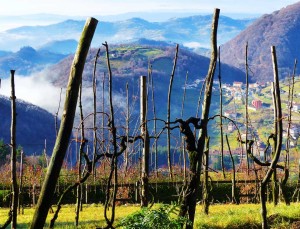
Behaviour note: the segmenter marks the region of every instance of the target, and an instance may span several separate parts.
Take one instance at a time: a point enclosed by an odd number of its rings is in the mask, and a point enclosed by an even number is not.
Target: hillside
[[[113,89],[116,96],[124,97],[126,85],[128,81],[130,90],[131,96],[138,96],[138,82],[139,76],[148,74],[148,61],[152,66],[152,73],[155,86],[155,95],[160,98],[157,102],[159,107],[166,107],[167,97],[167,92],[173,65],[173,61],[175,53],[175,45],[171,47],[132,45],[122,45],[118,46],[112,46],[109,48],[112,72],[113,76]],[[195,114],[197,101],[203,81],[206,76],[209,64],[209,59],[186,50],[179,48],[178,60],[174,80],[173,93],[173,102],[177,108],[173,110],[174,117],[179,114],[184,85],[186,73],[188,72],[188,96],[191,96],[190,103],[187,107],[191,116]],[[58,87],[65,87],[68,80],[68,76],[73,56],[71,55],[59,63],[50,67],[45,73],[45,77]],[[96,54],[96,49],[92,49],[89,53],[86,62],[83,78],[85,88],[91,88],[92,75],[94,64],[94,58]],[[224,82],[231,82],[236,80],[241,81],[245,75],[237,69],[224,64],[222,67],[222,77]],[[107,80],[107,68],[104,48],[102,48],[97,67],[97,71],[99,94],[101,91],[101,84],[104,73]],[[123,104],[119,100],[118,103]]]
[[[116,112],[117,125],[124,126],[125,120],[124,114],[126,111],[126,82],[129,86],[130,109],[132,124],[131,129],[134,129],[139,116],[139,76],[148,74],[148,61],[152,66],[152,73],[154,85],[155,101],[157,117],[164,119],[166,118],[168,88],[173,65],[173,60],[175,53],[175,46],[170,47],[133,45],[110,46],[109,48],[113,79],[113,101]],[[209,63],[209,59],[186,50],[179,48],[178,61],[173,84],[172,97],[171,105],[172,109],[171,119],[180,118],[181,112],[181,103],[183,96],[183,90],[185,82],[186,73],[188,72],[188,78],[186,96],[186,101],[184,113],[184,118],[196,115],[197,105],[202,85],[208,69]],[[92,49],[89,53],[87,58],[83,76],[83,100],[84,116],[91,113],[93,109],[92,78],[96,49]],[[50,67],[43,72],[44,77],[54,85],[59,88],[66,87],[71,64],[73,59],[72,55],[57,64]],[[108,111],[108,100],[107,95],[108,77],[104,47],[100,52],[101,54],[98,60],[96,75],[97,77],[97,103],[98,111],[102,111],[102,85],[103,77],[105,74],[105,91],[104,96],[105,110]],[[243,79],[244,74],[240,71],[224,64],[222,67],[222,73],[223,81],[230,82]],[[152,116],[152,101],[149,96],[149,120]],[[85,124],[88,128],[92,126],[92,119],[88,119]],[[212,104],[214,110],[219,106],[217,101]],[[218,87],[216,87],[214,94],[218,94]],[[213,100],[220,100],[216,95]],[[78,126],[78,119],[74,124]],[[152,90],[149,87],[149,94]],[[217,68],[216,75],[219,73]]]
[[[249,65],[251,70],[250,75],[252,81],[270,81],[273,76],[272,70],[271,51],[270,47],[273,45],[276,46],[278,64],[281,78],[285,77],[293,71],[294,60],[300,58],[300,14],[300,2],[293,5],[288,6],[278,11],[273,12],[272,14],[264,15],[233,39],[225,44],[221,48],[221,59],[226,63],[242,70],[245,70],[245,48],[247,41],[249,46],[248,51]]]
[[[167,93],[175,52],[175,46],[162,42],[154,42],[155,45],[140,45],[144,42],[153,44],[153,41],[146,40],[139,40],[138,44],[110,46],[110,55],[113,78],[113,90],[114,104],[118,113],[116,120],[120,125],[124,125],[124,112],[126,108],[125,98],[126,94],[125,90],[127,81],[129,84],[129,88],[131,108],[131,112],[133,120],[138,119],[138,96],[139,92],[138,81],[140,75],[147,75],[148,60],[152,65],[157,110],[157,115],[164,119],[166,115]],[[185,78],[187,71],[189,76],[188,82],[187,101],[184,112],[186,117],[195,115],[198,98],[203,81],[206,75],[209,64],[209,59],[184,49],[180,48],[173,89],[172,104],[172,118],[180,117],[181,103]],[[35,106],[22,102],[18,107],[18,133],[17,140],[20,145],[24,146],[30,153],[41,152],[44,140],[48,136],[54,136],[54,120],[53,116]],[[58,88],[64,88],[67,83],[71,64],[74,56],[70,55],[58,63],[51,66],[39,73],[39,77],[44,77],[47,81],[51,81],[54,86]],[[84,89],[83,100],[83,105],[85,109],[85,115],[91,113],[92,107],[92,92],[91,83],[96,49],[91,49],[88,55],[84,71],[83,80]],[[104,48],[102,48],[100,57],[97,66],[97,81],[98,109],[100,109],[102,100],[102,82],[103,74],[106,74],[105,91],[105,103],[107,108],[107,69]],[[2,97],[0,110],[1,110],[0,122],[1,121],[0,139],[3,138],[5,142],[9,141],[10,115],[10,101]],[[222,65],[222,76],[225,82],[231,82],[234,80],[241,80],[244,74],[239,70],[226,65]],[[33,48],[27,47],[18,53],[18,58],[25,57],[29,57],[36,61],[41,61],[38,56],[39,51],[34,50]],[[39,95],[46,100],[49,100],[49,95]],[[42,93],[45,83],[40,85],[40,93]],[[52,97],[51,102],[55,104],[59,102]],[[78,114],[74,125],[78,126]],[[31,145],[31,140],[39,146]],[[87,119],[87,126],[92,123]],[[50,143],[54,138],[46,141]],[[32,80],[30,76],[27,80]],[[45,82],[42,78],[41,82]]]
[[[17,145],[22,146],[26,155],[39,154],[43,151],[46,138],[47,142],[47,150],[49,155],[51,155],[54,144],[55,138],[55,125],[54,116],[49,113],[43,109],[33,105],[17,99],[16,109],[17,111],[17,123],[16,130],[17,134],[16,139]],[[10,143],[10,136],[11,114],[10,100],[6,97],[0,96],[0,138],[6,143]]]
[[[128,45],[117,45],[109,47],[110,58],[112,71],[116,81],[127,81],[142,75],[147,75],[148,67],[149,62],[152,66],[153,77],[157,77],[163,86],[167,87],[172,69],[175,52],[175,46],[156,46],[132,44]],[[198,79],[203,80],[206,76],[209,64],[209,58],[196,54],[183,48],[179,47],[179,51],[176,72],[177,81],[182,87],[187,70],[189,73],[189,84],[191,84]],[[73,59],[73,55],[70,55],[59,63],[52,66],[48,69],[48,72],[54,72],[57,74],[50,74],[46,77],[51,80],[56,86],[63,87],[67,84],[69,69]],[[243,72],[237,69],[224,64],[222,66],[222,77],[224,82],[232,82],[238,80],[243,81]],[[87,82],[91,81],[94,63],[94,59],[97,49],[91,49],[88,55],[85,66],[83,80]],[[104,47],[100,51],[99,63],[97,66],[97,74],[100,75],[107,71],[105,52]]]

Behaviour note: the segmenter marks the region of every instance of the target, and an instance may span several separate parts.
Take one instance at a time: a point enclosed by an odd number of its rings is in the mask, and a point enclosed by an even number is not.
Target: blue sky
[[[298,2],[297,0],[3,0],[1,2],[0,15],[21,15],[43,13],[60,14],[74,16],[88,16],[103,15],[120,14],[130,12],[136,12],[140,11],[147,12],[167,11],[180,12],[187,12],[210,13],[216,7],[220,8],[223,14],[246,14],[244,15],[270,13],[288,5]]]

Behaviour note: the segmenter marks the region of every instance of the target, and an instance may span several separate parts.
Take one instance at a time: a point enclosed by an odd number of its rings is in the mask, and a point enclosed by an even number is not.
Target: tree
[[[7,159],[8,154],[9,156],[10,151],[8,147],[4,142],[3,139],[0,139],[0,165],[5,163]]]
[[[186,147],[189,157],[190,163],[190,173],[191,175],[189,183],[187,185],[186,189],[183,193],[183,197],[182,197],[179,216],[184,218],[188,213],[188,217],[191,222],[191,224],[186,225],[186,228],[189,229],[193,228],[193,224],[195,215],[197,196],[199,192],[200,178],[202,163],[202,159],[206,150],[204,146],[207,146],[208,136],[207,127],[209,119],[209,113],[211,101],[213,80],[214,75],[216,66],[217,58],[217,31],[219,15],[220,10],[215,8],[212,25],[211,42],[211,47],[212,47],[210,64],[207,75],[205,83],[205,90],[204,94],[202,112],[201,121],[200,123],[200,118],[196,118],[192,117],[187,120],[178,119],[173,123],[179,123],[180,132],[184,135],[185,139]],[[199,136],[197,140],[192,131],[190,126],[191,124],[197,129],[199,130]]]
[[[276,170],[278,166],[278,162],[281,150],[282,144],[282,137],[283,131],[282,120],[282,116],[281,101],[279,83],[278,70],[277,63],[276,50],[274,46],[271,47],[273,66],[274,77],[273,90],[274,113],[275,132],[272,137],[274,142],[273,157],[266,174],[261,184],[261,204],[262,228],[268,228],[267,217],[266,198],[265,193],[267,184],[271,178],[271,177]],[[289,170],[285,170],[287,175]]]

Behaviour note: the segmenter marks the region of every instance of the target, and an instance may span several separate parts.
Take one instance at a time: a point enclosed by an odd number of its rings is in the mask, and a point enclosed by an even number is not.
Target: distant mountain
[[[17,99],[16,109],[17,115],[17,119],[16,130],[17,134],[16,139],[17,145],[22,146],[26,155],[30,155],[36,153],[41,154],[44,148],[45,139],[47,143],[47,150],[49,155],[51,155],[55,140],[55,122],[54,116],[45,110],[41,108],[36,106]],[[0,96],[0,139],[3,139],[5,143],[9,143],[10,141],[11,110],[10,99],[4,96]]]
[[[183,18],[175,18],[162,22],[151,22],[138,18],[132,18],[127,20],[110,22],[106,21],[100,21],[93,40],[93,46],[98,47],[105,41],[111,44],[132,42],[141,38],[145,38],[153,40],[166,41],[170,41],[177,43],[184,44],[188,46],[207,47],[210,41],[210,31],[212,16],[197,15]],[[73,39],[78,40],[85,22],[86,21],[67,20],[60,23],[53,24],[46,26],[25,26],[12,29],[0,33],[0,49],[7,50],[13,50],[17,47],[30,46],[37,48],[47,43],[57,40],[64,40]],[[233,19],[225,16],[221,16],[219,30],[219,44],[224,43],[236,35],[253,22],[253,19]]]
[[[39,13],[41,14],[37,14],[17,15],[0,15],[0,19],[1,23],[0,27],[0,31],[2,31],[6,30],[10,28],[14,28],[18,27],[22,25],[34,26],[39,25],[47,25],[57,23],[66,20],[71,19],[82,20],[83,20],[87,17],[77,17],[62,15],[53,14]]]
[[[62,54],[66,55],[69,54],[74,53],[77,47],[78,43],[76,40],[72,39],[67,39],[69,40],[56,40],[45,44],[38,48],[39,51],[47,51],[53,53]]]
[[[245,46],[248,41],[248,53],[249,73],[252,81],[269,81],[273,79],[273,75],[270,46],[276,46],[278,65],[281,78],[285,77],[293,72],[294,59],[300,59],[300,3],[293,4],[271,14],[264,15],[233,39],[221,46],[221,59],[226,63],[242,70],[245,70]]]
[[[2,78],[8,77],[10,73],[11,68],[17,71],[15,72],[20,75],[28,75],[34,72],[41,70],[50,64],[53,64],[58,62],[66,56],[66,55],[54,53],[44,50],[38,51],[29,46],[21,48],[18,52],[12,53],[6,53],[1,57],[0,55],[0,74]]]

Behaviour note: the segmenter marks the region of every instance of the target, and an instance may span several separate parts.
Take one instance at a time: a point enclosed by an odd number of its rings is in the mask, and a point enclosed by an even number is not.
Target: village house
[[[233,83],[233,87],[242,88],[243,84],[242,82],[234,81]]]
[[[264,88],[271,84],[270,82],[257,82],[258,86],[262,88]]]
[[[249,92],[259,94],[261,94],[262,86],[261,87],[259,83],[251,83],[253,84],[249,84]]]
[[[290,139],[290,147],[296,147],[298,143],[297,139]]]
[[[291,126],[290,131],[290,136],[294,139],[298,139],[300,134],[300,127],[295,125],[296,126]]]
[[[233,95],[236,100],[242,100],[242,93],[237,91],[233,93],[235,94]]]
[[[266,144],[261,141],[257,141],[255,145],[254,143],[253,150],[253,154],[260,157],[262,160],[265,156],[265,151],[267,146],[266,145]]]
[[[294,103],[293,102],[292,111],[297,112],[299,112],[300,110],[300,104]]]
[[[236,126],[231,122],[229,122],[227,126],[227,130],[230,132],[233,132],[236,128]]]
[[[252,105],[256,110],[261,109],[262,105],[262,101],[257,99],[255,99],[252,101]]]
[[[236,112],[232,111],[225,111],[224,114],[225,116],[232,119],[236,119],[237,117],[237,116]]]

